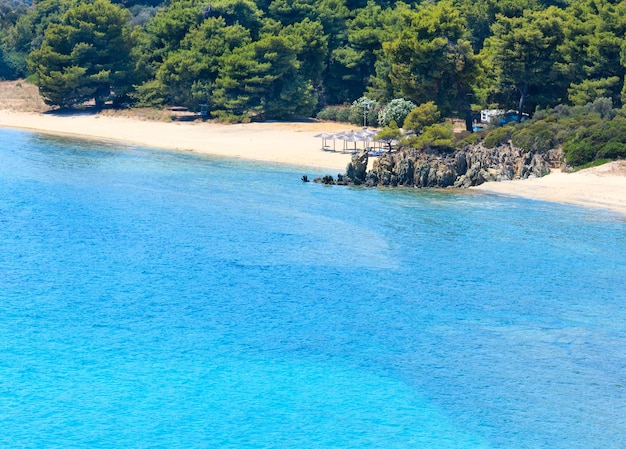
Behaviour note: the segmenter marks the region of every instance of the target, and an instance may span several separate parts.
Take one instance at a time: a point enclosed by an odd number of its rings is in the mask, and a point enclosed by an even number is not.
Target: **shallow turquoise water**
[[[465,193],[345,188],[300,183],[300,176],[325,174],[289,168],[47,137],[13,130],[0,131],[0,447],[329,448],[624,448],[626,437],[626,220],[617,214],[531,201]]]

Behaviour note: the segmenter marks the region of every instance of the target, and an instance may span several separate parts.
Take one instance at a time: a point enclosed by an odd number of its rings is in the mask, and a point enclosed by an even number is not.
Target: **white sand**
[[[116,141],[167,149],[190,151],[214,155],[287,164],[327,170],[331,174],[343,172],[351,157],[348,152],[342,152],[344,142],[336,141],[336,152],[321,150],[322,139],[312,137],[319,132],[336,132],[348,129],[345,125],[330,123],[259,123],[235,125],[223,125],[200,122],[163,122],[97,115],[77,115],[67,116],[9,111],[0,109],[0,126],[34,130],[42,132]],[[618,161],[603,166],[569,174],[555,171],[544,178],[483,184],[474,190],[612,210],[626,214],[626,161]]]
[[[228,125],[223,125],[204,122],[163,122],[89,114],[61,116],[57,115],[9,111],[0,109],[0,126],[33,130],[42,132],[117,141],[158,148],[198,152],[206,154],[328,169],[334,175],[344,171],[351,158],[349,151],[343,152],[343,141],[336,141],[336,151],[321,151],[322,139],[313,137],[322,131],[331,133],[349,129],[349,125],[323,122],[299,123],[259,123]],[[332,140],[328,144],[332,146]]]
[[[491,182],[472,188],[481,191],[505,195],[518,196],[540,200],[611,210],[626,214],[626,161],[616,161],[607,164],[573,173],[565,173],[555,170],[550,174],[541,178],[500,182]]]

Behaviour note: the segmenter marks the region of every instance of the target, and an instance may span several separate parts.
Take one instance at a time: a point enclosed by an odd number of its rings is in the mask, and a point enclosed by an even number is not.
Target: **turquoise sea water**
[[[300,183],[300,175],[323,175],[314,171],[48,137],[20,131],[0,130],[0,447],[57,448],[492,448],[609,449],[626,447],[626,219],[617,214],[539,202],[469,193],[347,188]]]

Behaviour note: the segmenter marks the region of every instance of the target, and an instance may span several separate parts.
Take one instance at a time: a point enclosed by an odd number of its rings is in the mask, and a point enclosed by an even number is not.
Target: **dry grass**
[[[23,80],[15,81],[0,81],[0,109],[22,112],[43,112],[53,109],[45,104],[39,93],[37,86]],[[101,115],[134,118],[143,120],[158,121],[189,120],[189,113],[151,108],[134,108],[121,110],[107,109],[100,112]],[[85,105],[88,109],[90,105]]]
[[[132,108],[128,109],[104,109],[99,113],[104,116],[121,117],[138,119],[142,120],[159,121],[167,122],[175,120],[175,116],[171,111],[152,108]]]
[[[42,112],[50,109],[43,101],[39,94],[37,86],[22,80],[16,81],[4,81],[0,82],[0,108],[10,110],[22,112]]]
[[[450,122],[452,126],[453,132],[458,134],[466,131],[466,124],[464,120],[460,119],[449,119],[449,123]]]

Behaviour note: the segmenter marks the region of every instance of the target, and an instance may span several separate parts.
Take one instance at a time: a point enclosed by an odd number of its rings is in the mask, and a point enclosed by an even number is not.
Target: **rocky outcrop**
[[[346,177],[351,181],[345,181],[358,185],[362,184],[365,180],[367,172],[368,158],[368,152],[361,152],[363,153],[353,155],[351,162],[347,165],[346,172]]]
[[[521,150],[509,144],[490,149],[478,144],[450,153],[437,153],[410,149],[397,152],[384,154],[374,161],[372,170],[366,171],[368,156],[366,152],[354,155],[347,167],[346,175],[339,175],[337,181],[328,176],[315,180],[329,184],[383,186],[403,186],[444,188],[448,187],[465,188],[489,182],[544,176],[550,172],[550,168],[559,166],[563,155],[559,149],[541,153]]]

